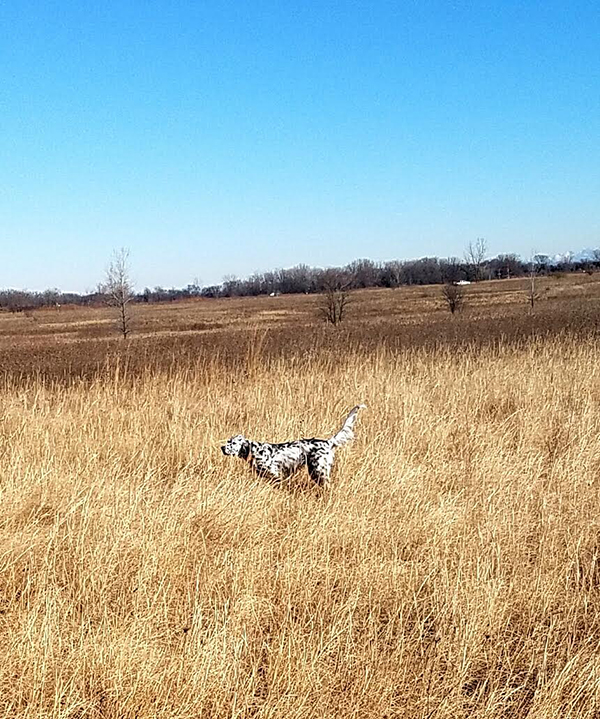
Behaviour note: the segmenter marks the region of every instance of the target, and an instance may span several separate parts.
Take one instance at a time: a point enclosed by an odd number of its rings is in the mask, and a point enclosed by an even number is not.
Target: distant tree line
[[[56,289],[51,289],[40,292],[24,290],[6,289],[0,291],[0,309],[4,311],[17,312],[34,309],[45,308],[54,308],[58,309],[63,305],[75,304],[80,305],[97,305],[103,300],[99,293],[84,294],[72,293],[64,293]]]
[[[148,301],[161,301],[193,295],[208,297],[254,296],[276,294],[310,294],[327,292],[331,285],[332,276],[351,289],[357,289],[377,287],[392,288],[408,285],[422,285],[455,283],[461,281],[475,282],[481,279],[503,279],[529,276],[533,264],[536,274],[543,274],[583,271],[591,272],[600,268],[600,254],[593,261],[581,262],[564,261],[556,264],[546,255],[535,255],[532,260],[525,261],[515,254],[501,254],[496,257],[476,262],[455,257],[447,258],[427,257],[415,260],[393,261],[378,263],[368,259],[359,259],[343,267],[326,269],[309,267],[303,264],[290,268],[253,274],[244,280],[231,275],[225,277],[222,284],[200,288],[189,286],[183,290],[146,289],[144,293]]]
[[[336,283],[350,289],[373,288],[393,288],[410,285],[451,284],[462,281],[474,282],[483,279],[502,279],[531,276],[532,270],[536,275],[569,272],[591,272],[600,269],[600,252],[595,253],[594,258],[583,262],[577,262],[567,259],[558,263],[541,254],[535,255],[531,260],[525,261],[515,254],[502,254],[490,259],[477,258],[476,246],[470,247],[464,259],[454,257],[448,258],[426,257],[414,260],[377,262],[367,259],[358,259],[343,267],[323,269],[300,264],[294,267],[253,274],[243,280],[229,274],[220,285],[201,286],[197,280],[182,288],[146,287],[143,291],[132,296],[132,301],[149,303],[166,302],[195,297],[212,298],[288,294],[328,293],[334,276]],[[0,290],[0,310],[14,312],[45,307],[58,309],[65,304],[92,305],[111,303],[104,286],[89,294],[63,293],[56,289],[34,292],[23,290]]]

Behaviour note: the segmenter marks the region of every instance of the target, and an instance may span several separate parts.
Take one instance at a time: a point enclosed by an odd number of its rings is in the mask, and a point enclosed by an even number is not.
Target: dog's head
[[[240,457],[244,459],[248,456],[249,441],[241,434],[235,436],[228,439],[225,445],[221,446],[221,449],[224,455]]]

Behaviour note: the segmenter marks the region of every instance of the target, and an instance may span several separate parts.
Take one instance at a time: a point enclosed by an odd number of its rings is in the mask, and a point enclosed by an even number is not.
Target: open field
[[[488,283],[469,288],[469,308],[454,319],[440,305],[438,287],[357,292],[348,324],[337,331],[314,322],[318,297],[289,297],[210,301],[134,308],[134,335],[127,343],[115,337],[108,310],[67,308],[0,317],[0,675],[0,717],[111,718],[235,718],[590,717],[600,717],[600,354],[598,277],[585,275],[543,279],[536,313],[527,312],[522,280]],[[301,479],[277,489],[251,475],[244,463],[221,456],[219,444],[240,430],[257,439],[277,440],[333,433],[349,408],[361,400],[370,406],[358,418],[356,443],[339,451],[330,491],[322,494]]]
[[[466,288],[467,306],[461,315],[451,319],[440,298],[440,286],[401,287],[396,290],[366,290],[354,293],[347,320],[339,330],[333,331],[318,318],[320,296],[290,296],[188,301],[166,304],[133,306],[132,335],[127,347],[123,346],[110,308],[61,307],[14,314],[0,311],[0,371],[70,381],[77,376],[90,377],[117,358],[126,362],[131,372],[193,364],[203,355],[235,362],[259,341],[262,352],[270,356],[304,354],[306,350],[359,348],[367,351],[384,346],[395,349],[520,341],[532,336],[554,335],[567,329],[578,334],[597,330],[600,314],[600,275],[572,274],[538,278],[536,288],[539,298],[534,313],[528,311],[526,291],[529,282],[525,279],[484,282]]]

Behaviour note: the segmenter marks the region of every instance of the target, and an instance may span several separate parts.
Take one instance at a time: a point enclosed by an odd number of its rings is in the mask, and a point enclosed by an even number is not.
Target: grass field
[[[470,286],[468,307],[459,318],[442,309],[438,287],[356,292],[349,321],[337,331],[317,323],[315,297],[206,301],[134,308],[134,335],[126,342],[116,336],[108,310],[71,308],[0,316],[0,716],[76,718],[226,718],[600,717],[600,353],[598,276],[543,278],[535,313],[528,312],[521,280]],[[301,477],[278,489],[252,476],[243,463],[220,455],[219,444],[240,430],[257,439],[280,440],[333,433],[349,408],[359,401],[369,405],[357,422],[357,441],[339,452],[330,490],[321,494]]]
[[[384,346],[397,350],[454,345],[519,342],[530,337],[551,336],[566,329],[581,335],[597,329],[600,316],[600,275],[575,274],[537,278],[536,290],[539,297],[534,312],[527,311],[527,278],[481,283],[467,287],[467,307],[461,315],[451,319],[441,300],[440,286],[405,287],[394,290],[368,290],[355,293],[344,325],[334,332],[318,318],[320,296],[290,296],[191,301],[154,305],[137,304],[132,308],[132,340],[123,348],[113,313],[109,308],[60,307],[13,314],[0,312],[0,372],[23,377],[34,375],[69,382],[78,377],[91,377],[117,359],[135,373],[194,364],[202,356],[235,362],[259,343],[262,355],[290,357],[323,348],[338,351],[353,347],[365,352]]]

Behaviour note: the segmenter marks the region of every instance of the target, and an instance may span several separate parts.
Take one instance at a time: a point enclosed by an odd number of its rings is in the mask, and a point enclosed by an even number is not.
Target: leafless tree
[[[499,254],[491,264],[495,266],[498,275],[502,278],[510,279],[512,277],[517,277],[523,274],[523,265],[518,255],[513,253],[509,254]]]
[[[357,259],[349,264],[346,268],[349,273],[353,278],[353,286],[356,288],[364,288],[377,286],[379,278],[380,269],[374,261],[367,259]]]
[[[396,288],[400,286],[402,282],[403,272],[403,263],[397,260],[393,260],[385,263],[382,267],[381,274],[383,286],[392,288]]]
[[[533,256],[529,264],[528,279],[526,294],[527,300],[530,306],[530,312],[534,311],[535,304],[539,296],[536,289],[536,280],[538,272],[538,266]]]
[[[464,274],[463,267],[459,258],[455,257],[449,257],[444,262],[442,269],[442,273],[443,281],[447,284],[455,284],[459,281],[464,278]]]
[[[346,317],[348,305],[350,301],[350,291],[353,281],[353,277],[345,273],[338,270],[328,270],[324,272],[323,281],[324,291],[322,304],[319,308],[319,312],[325,321],[335,326],[339,325]]]
[[[238,279],[236,275],[232,274],[228,274],[223,277],[223,295],[226,297],[232,297],[236,296],[240,294],[240,288],[242,284],[242,281]]]
[[[461,310],[464,304],[465,296],[464,290],[462,286],[452,282],[448,282],[443,285],[441,292],[442,300],[448,309],[453,315]]]
[[[545,254],[535,253],[531,259],[531,263],[535,264],[535,269],[538,275],[542,275],[547,274],[550,268],[551,261],[549,256]]]
[[[478,238],[475,242],[470,242],[465,253],[465,260],[473,269],[475,281],[479,281],[483,277],[483,266],[486,258],[487,248],[487,244],[484,238]]]
[[[118,316],[118,327],[125,340],[130,333],[130,324],[131,318],[129,305],[133,298],[133,284],[130,276],[129,249],[122,248],[114,252],[111,261],[106,270],[104,283],[99,287],[107,299],[108,304],[116,309]]]

